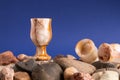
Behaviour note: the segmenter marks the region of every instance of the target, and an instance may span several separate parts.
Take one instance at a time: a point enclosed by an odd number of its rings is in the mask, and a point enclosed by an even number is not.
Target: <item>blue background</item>
[[[111,43],[120,43],[120,0],[0,0],[0,53],[9,50],[13,51],[13,52],[16,56],[19,54],[23,53],[29,55],[34,55],[34,54],[36,50],[34,45],[30,38],[30,29],[31,25],[30,22],[30,18],[36,17],[43,18],[45,17],[52,18],[53,37],[50,43],[47,48],[47,52],[54,57],[55,55],[62,54],[66,55],[67,54],[71,54],[75,56],[77,56],[75,52],[75,46],[78,41],[85,38],[89,38],[93,40],[94,41],[96,46],[99,47],[100,44],[104,42]]]

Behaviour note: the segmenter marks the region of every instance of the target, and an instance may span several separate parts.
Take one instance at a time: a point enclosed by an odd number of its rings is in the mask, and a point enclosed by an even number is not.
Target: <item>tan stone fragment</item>
[[[0,65],[7,65],[11,63],[15,63],[18,62],[18,61],[14,55],[13,52],[9,51],[6,51],[0,54]]]
[[[26,72],[16,72],[14,76],[14,80],[31,80],[31,79],[28,73]]]

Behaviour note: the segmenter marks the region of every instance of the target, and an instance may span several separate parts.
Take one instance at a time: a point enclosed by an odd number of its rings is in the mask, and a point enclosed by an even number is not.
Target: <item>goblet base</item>
[[[48,55],[46,49],[46,45],[42,45],[44,46],[37,46],[36,50],[35,59],[38,61],[47,61],[51,59],[51,56]]]
[[[47,61],[51,59],[51,58],[52,57],[47,54],[41,54],[37,56],[35,56],[35,57],[37,61]]]

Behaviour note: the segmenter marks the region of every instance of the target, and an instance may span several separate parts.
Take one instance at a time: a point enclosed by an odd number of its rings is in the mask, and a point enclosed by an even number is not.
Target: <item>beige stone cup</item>
[[[91,63],[98,60],[98,56],[97,52],[98,52],[97,48],[94,43],[91,39],[83,39],[79,41],[78,42],[75,47],[75,51],[78,56],[79,56],[82,61],[89,63]]]
[[[50,60],[51,58],[51,56],[49,56],[46,50],[47,45],[48,45],[52,38],[52,30],[51,25],[52,19],[50,18],[31,18],[31,26],[30,37],[32,41],[36,47],[35,59],[36,58],[38,60]]]

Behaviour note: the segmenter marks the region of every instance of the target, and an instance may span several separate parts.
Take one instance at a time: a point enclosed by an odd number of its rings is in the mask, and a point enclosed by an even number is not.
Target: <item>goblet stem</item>
[[[42,60],[43,61],[52,59],[50,58],[52,57],[48,55],[46,49],[46,45],[42,45],[44,46],[37,46],[36,51],[36,52],[35,56],[37,60]]]

